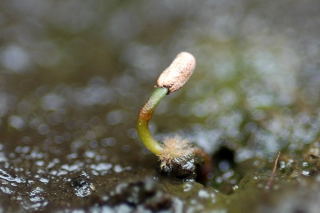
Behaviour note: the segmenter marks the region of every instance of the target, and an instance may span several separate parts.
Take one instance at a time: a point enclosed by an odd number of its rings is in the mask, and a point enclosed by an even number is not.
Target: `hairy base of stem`
[[[161,99],[167,95],[169,90],[166,88],[156,88],[149,98],[147,102],[140,111],[138,120],[137,125],[137,131],[139,136],[146,148],[159,157],[161,170],[165,173],[180,177],[196,176],[197,165],[202,165],[201,167],[200,176],[202,176],[202,179],[206,179],[211,169],[211,160],[209,156],[201,149],[192,145],[188,140],[180,138],[178,136],[170,138],[165,139],[164,143],[160,143],[156,140],[152,136],[149,129],[148,124],[152,117],[154,110],[161,100]]]

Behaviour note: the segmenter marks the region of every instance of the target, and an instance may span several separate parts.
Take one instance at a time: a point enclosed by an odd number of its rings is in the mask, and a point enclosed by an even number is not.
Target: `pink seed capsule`
[[[176,57],[170,65],[170,66],[163,71],[159,77],[157,81],[157,86],[159,87],[163,87],[168,88],[169,92],[170,93],[171,93],[181,88],[188,80],[192,74],[194,69],[196,65],[196,60],[193,55],[187,52],[180,52]]]

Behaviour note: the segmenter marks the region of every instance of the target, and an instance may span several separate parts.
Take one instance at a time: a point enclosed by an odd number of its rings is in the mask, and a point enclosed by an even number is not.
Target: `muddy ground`
[[[296,1],[292,0],[274,1],[251,0],[199,1],[112,1],[1,0],[0,8],[0,212],[220,212],[318,212],[320,195],[320,140],[320,62],[320,3],[316,0]],[[159,174],[159,161],[142,146],[134,129],[139,109],[151,93],[157,76],[169,64],[176,54],[183,50],[193,53],[197,59],[197,68],[191,79],[182,90],[165,98],[159,106],[150,127],[160,141],[168,135],[179,135],[188,138],[208,152],[214,161],[213,174],[205,185],[190,179],[172,178]]]

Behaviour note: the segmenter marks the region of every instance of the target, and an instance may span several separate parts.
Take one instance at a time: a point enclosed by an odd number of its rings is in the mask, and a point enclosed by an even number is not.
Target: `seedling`
[[[210,162],[210,157],[201,149],[193,144],[188,140],[178,136],[167,138],[161,143],[154,139],[149,129],[148,124],[152,117],[154,110],[161,100],[165,96],[180,89],[188,80],[192,74],[196,64],[196,60],[192,54],[185,52],[180,52],[167,69],[165,69],[159,77],[155,89],[146,103],[140,111],[137,126],[138,135],[146,148],[159,157],[160,163],[160,168],[163,172],[175,175],[175,176],[184,177],[195,176],[199,168],[202,176],[207,175],[211,167]]]

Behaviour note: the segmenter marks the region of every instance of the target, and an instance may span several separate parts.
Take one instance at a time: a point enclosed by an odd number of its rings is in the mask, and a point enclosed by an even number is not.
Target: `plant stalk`
[[[163,97],[167,95],[169,91],[167,88],[161,87],[155,89],[147,102],[142,108],[140,111],[137,124],[137,131],[140,138],[148,150],[149,150],[156,155],[160,155],[163,150],[162,146],[159,142],[154,139],[149,129],[149,128],[148,124],[152,117],[154,111],[156,107],[159,103]]]

